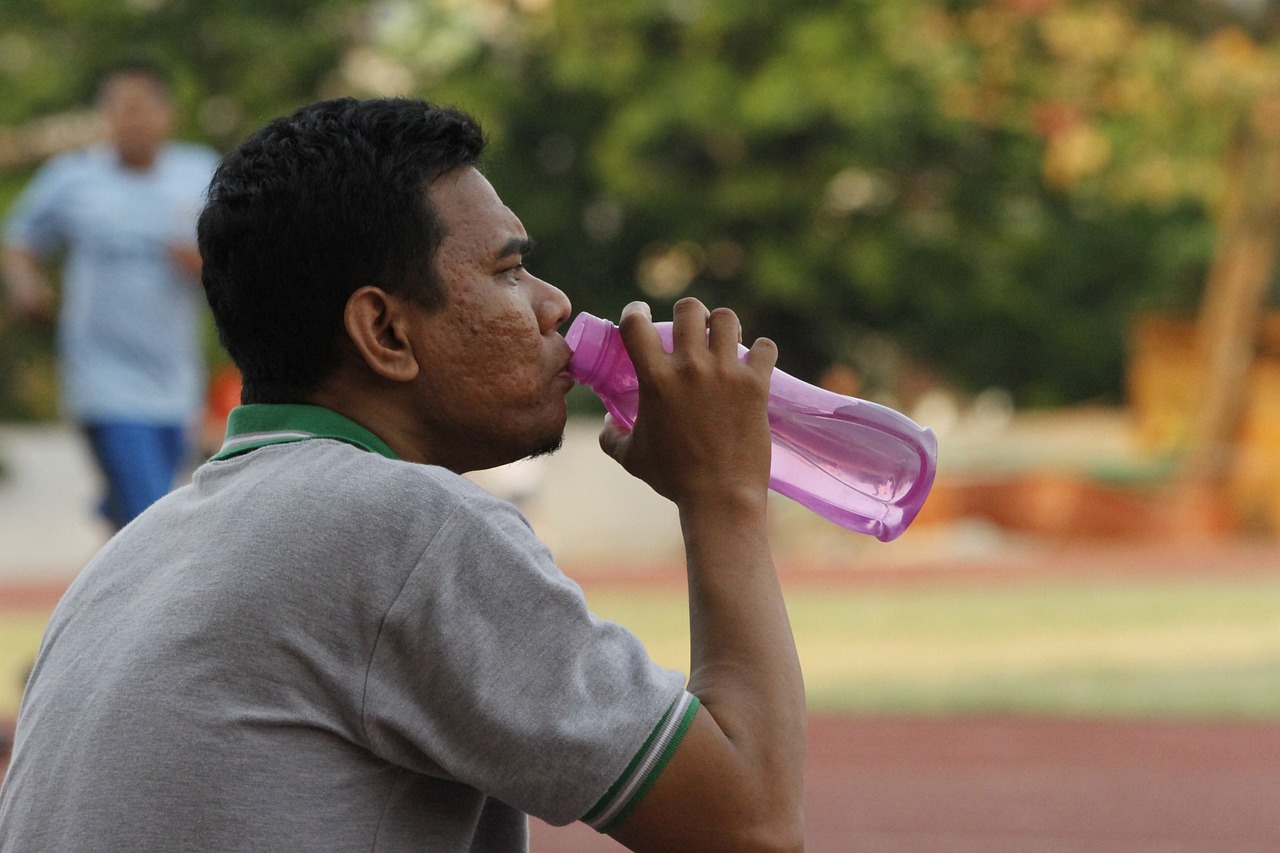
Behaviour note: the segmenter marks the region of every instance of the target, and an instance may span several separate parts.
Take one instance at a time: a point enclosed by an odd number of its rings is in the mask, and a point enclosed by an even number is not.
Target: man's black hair
[[[434,272],[434,254],[442,238],[442,227],[425,194],[430,183],[459,167],[477,164],[486,142],[477,121],[463,112],[409,99],[358,100],[345,98],[315,103],[265,125],[224,158],[214,174],[198,227],[204,287],[222,342],[242,374],[244,402],[303,402],[337,366],[345,305],[352,292],[369,284],[413,299],[428,310],[438,309],[446,299]]]

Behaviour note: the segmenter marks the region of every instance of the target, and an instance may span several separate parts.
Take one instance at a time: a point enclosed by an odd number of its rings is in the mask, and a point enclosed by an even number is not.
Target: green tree
[[[1226,122],[1196,112],[1233,94],[1210,79],[1210,102],[1142,99],[1185,82],[1181,64],[1208,52],[1201,71],[1231,81],[1232,69],[1213,64],[1223,45],[1207,47],[1163,19],[1135,17],[1102,3],[940,3],[917,0],[815,0],[804,4],[702,0],[560,1],[489,6],[485,25],[471,3],[474,38],[465,62],[418,88],[425,94],[481,102],[495,119],[495,177],[547,248],[537,267],[567,289],[580,308],[611,313],[639,294],[661,303],[687,292],[739,308],[751,330],[779,339],[788,370],[812,379],[831,361],[853,361],[870,380],[894,384],[895,364],[917,362],[963,387],[1006,385],[1027,402],[1053,403],[1121,395],[1127,319],[1146,305],[1193,305],[1213,241],[1205,209]],[[391,39],[380,46],[416,80],[414,39]],[[402,2],[404,18],[429,21],[439,4]],[[1098,126],[1092,117],[1109,98],[1118,104],[1114,125]],[[1128,103],[1144,108],[1132,121],[1123,113]],[[1178,129],[1176,145],[1161,138],[1168,127]]]
[[[365,4],[348,0],[213,0],[197,3],[174,0],[12,0],[0,7],[0,113],[0,124],[17,124],[34,116],[85,104],[100,70],[121,58],[146,57],[162,63],[175,74],[178,96],[188,120],[187,134],[226,144],[283,109],[315,96],[341,67],[342,59],[361,35]]]
[[[910,393],[908,376],[927,371],[964,389],[1003,385],[1028,404],[1119,398],[1122,393],[1126,326],[1145,307],[1195,309],[1213,248],[1213,214],[1221,196],[1223,154],[1241,113],[1277,76],[1265,16],[1245,21],[1229,8],[1188,0],[1125,3],[1090,0],[621,0],[605,4],[578,0],[270,0],[12,0],[0,7],[0,126],[14,127],[81,102],[96,69],[110,57],[138,48],[176,68],[190,135],[226,147],[261,121],[312,98],[336,94],[410,94],[466,107],[483,118],[492,139],[491,178],[540,243],[533,269],[567,290],[578,308],[613,317],[630,298],[648,298],[659,312],[685,292],[739,309],[750,333],[777,338],[786,370],[812,380],[834,361],[857,365],[871,394]],[[0,175],[0,192],[11,191],[23,174]]]

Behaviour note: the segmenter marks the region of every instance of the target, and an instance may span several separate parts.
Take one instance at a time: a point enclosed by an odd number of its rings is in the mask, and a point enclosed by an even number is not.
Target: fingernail
[[[622,314],[624,316],[630,313],[641,312],[646,319],[652,320],[652,316],[650,307],[647,303],[640,301],[636,301],[630,303],[624,307]]]

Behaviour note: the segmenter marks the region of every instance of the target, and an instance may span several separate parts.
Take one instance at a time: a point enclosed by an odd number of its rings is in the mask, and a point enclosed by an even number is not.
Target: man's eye
[[[513,279],[519,279],[525,270],[525,266],[523,262],[521,262],[506,270],[506,274]]]

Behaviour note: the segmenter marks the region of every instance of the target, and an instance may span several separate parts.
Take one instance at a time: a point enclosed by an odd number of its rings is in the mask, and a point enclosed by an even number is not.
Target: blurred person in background
[[[626,469],[678,505],[685,540],[692,644],[690,677],[660,668],[630,631],[596,617],[518,510],[461,475],[556,450],[566,429],[569,347],[559,332],[572,311],[566,295],[525,268],[532,242],[477,166],[485,138],[471,116],[418,101],[341,99],[314,104],[267,125],[222,160],[198,225],[204,284],[221,339],[243,375],[243,404],[231,412],[222,450],[110,542],[74,581],[49,624],[21,707],[9,776],[0,790],[0,853],[83,850],[245,851],[265,850],[517,853],[528,849],[528,813],[557,825],[581,820],[637,851],[797,851],[803,847],[801,809],[806,732],[804,691],[796,649],[771,554],[766,516],[771,447],[766,405],[777,347],[758,339],[740,362],[738,317],[687,298],[674,307],[674,353],[667,354],[643,303],[624,308],[620,329],[639,376],[641,409],[630,434],[606,420],[600,445]]]
[[[143,62],[117,64],[101,78],[95,98],[105,137],[97,144],[56,157],[40,168],[13,208],[4,226],[3,267],[11,315],[20,321],[48,323],[56,316],[61,411],[82,428],[107,487],[100,512],[119,530],[172,487],[187,456],[189,432],[203,409],[204,368],[199,323],[202,301],[199,285],[200,258],[195,243],[195,220],[218,155],[208,147],[171,141],[177,117],[167,76],[160,67]],[[45,275],[43,263],[57,257],[63,262],[60,300]]]

